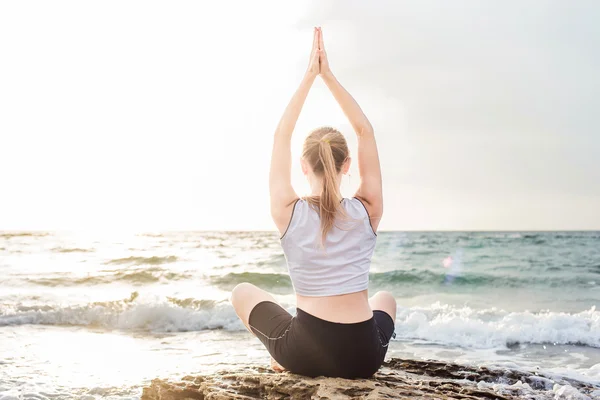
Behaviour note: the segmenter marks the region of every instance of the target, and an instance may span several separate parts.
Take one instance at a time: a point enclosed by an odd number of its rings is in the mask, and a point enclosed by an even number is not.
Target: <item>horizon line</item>
[[[437,229],[387,229],[377,230],[377,233],[410,232],[421,233],[434,233],[438,232],[457,233],[461,232],[484,233],[493,233],[504,232],[508,233],[527,232],[538,232],[542,233],[557,232],[600,232],[600,228],[596,229],[505,229]],[[125,228],[121,229],[128,232],[144,233],[165,232],[220,232],[229,233],[246,232],[277,233],[277,230],[253,229],[159,229],[139,230]],[[85,229],[78,228],[76,229],[0,229],[0,234],[9,233],[23,233],[76,232],[85,231],[89,232],[100,231],[117,231],[120,229],[87,228]]]

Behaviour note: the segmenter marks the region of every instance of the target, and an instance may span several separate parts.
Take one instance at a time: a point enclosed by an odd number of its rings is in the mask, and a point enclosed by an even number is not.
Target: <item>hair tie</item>
[[[330,143],[330,139],[327,139],[323,138],[319,140],[322,142],[325,142],[329,144]]]

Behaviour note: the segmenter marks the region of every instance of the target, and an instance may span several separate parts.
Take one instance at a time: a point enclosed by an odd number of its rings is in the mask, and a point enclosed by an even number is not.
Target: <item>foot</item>
[[[276,372],[284,372],[285,370],[285,368],[280,365],[276,360],[271,357],[271,368]]]

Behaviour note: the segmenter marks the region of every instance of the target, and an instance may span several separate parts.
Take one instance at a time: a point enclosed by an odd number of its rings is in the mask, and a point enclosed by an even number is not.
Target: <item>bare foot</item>
[[[276,360],[271,357],[271,368],[276,372],[284,372],[285,370],[285,368],[280,365]]]

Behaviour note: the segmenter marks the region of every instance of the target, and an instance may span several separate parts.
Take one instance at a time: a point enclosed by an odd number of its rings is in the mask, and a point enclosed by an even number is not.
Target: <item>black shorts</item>
[[[249,325],[253,332],[261,341],[275,360],[290,372],[311,377],[321,376],[351,378],[367,378],[372,376],[382,364],[395,328],[392,317],[383,311],[377,310],[373,311],[373,317],[366,321],[355,323],[335,323],[318,318],[298,308],[297,315],[293,316],[276,303],[269,301],[262,301],[253,308],[249,316]]]

